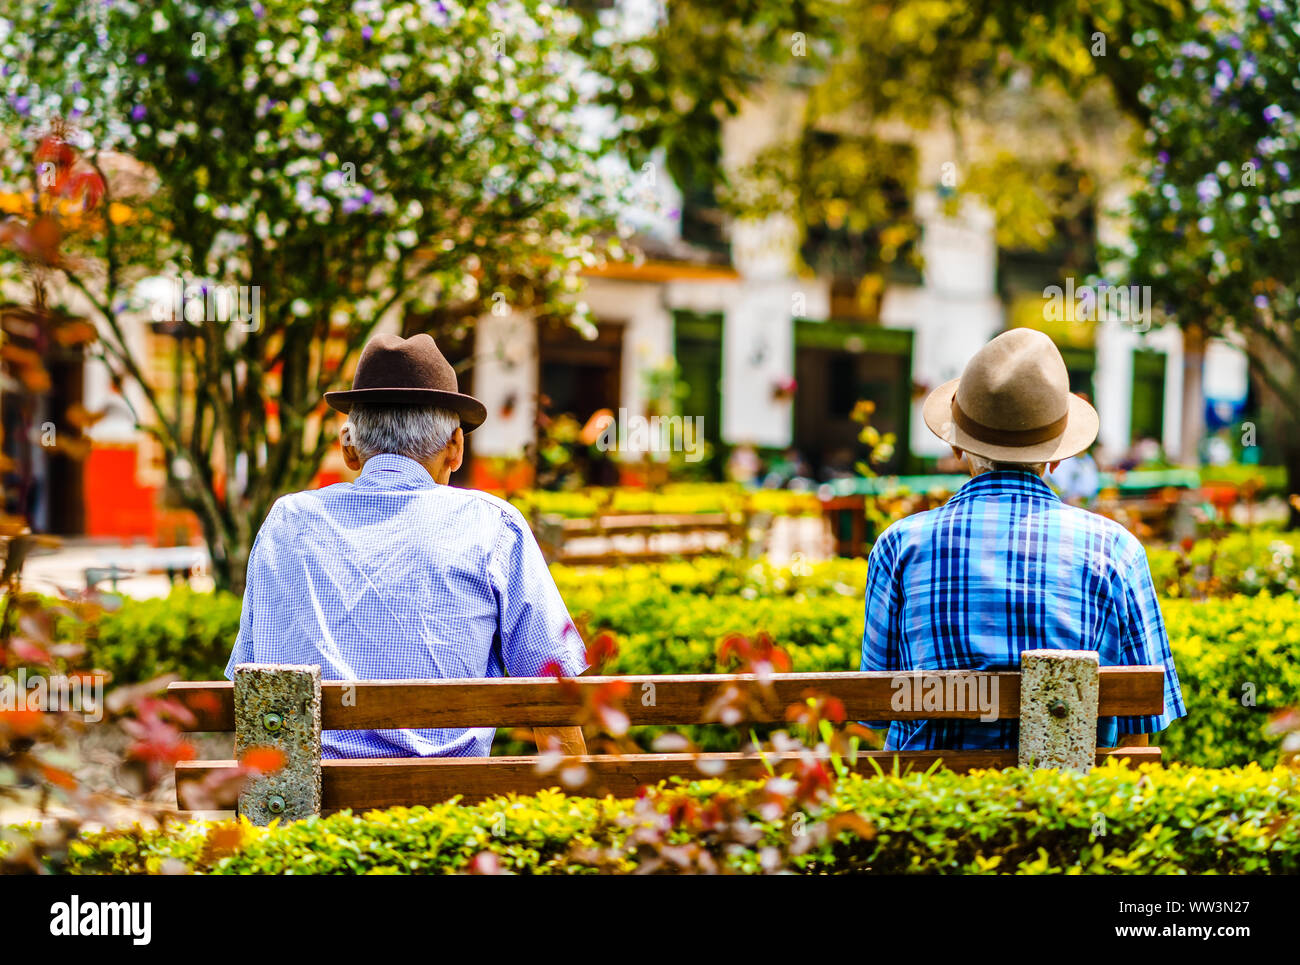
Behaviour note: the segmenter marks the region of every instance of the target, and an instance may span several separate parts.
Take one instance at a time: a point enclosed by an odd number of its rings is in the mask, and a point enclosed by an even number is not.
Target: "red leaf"
[[[268,774],[280,770],[285,764],[286,758],[283,752],[276,748],[264,747],[252,748],[245,752],[241,759],[241,763],[244,767],[262,774]]]

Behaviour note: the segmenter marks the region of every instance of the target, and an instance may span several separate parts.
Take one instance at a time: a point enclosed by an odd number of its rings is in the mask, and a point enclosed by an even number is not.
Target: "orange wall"
[[[93,447],[84,465],[83,478],[86,535],[92,537],[155,538],[156,532],[158,495],[155,487],[140,485],[136,479],[137,453],[135,445]]]

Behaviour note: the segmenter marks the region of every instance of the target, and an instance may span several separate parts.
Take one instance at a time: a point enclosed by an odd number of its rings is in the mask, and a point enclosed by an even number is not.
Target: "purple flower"
[[[374,199],[374,195],[372,190],[366,189],[363,193],[362,201],[363,200],[365,204],[370,204]]]
[[[373,36],[373,29],[368,25],[361,30],[362,37],[367,41],[371,40]]]
[[[147,112],[143,105],[136,104],[132,109],[130,113],[131,119],[138,122],[143,120],[146,116]]]
[[[190,84],[196,84],[200,78],[196,70],[190,69],[186,71],[185,77]]]
[[[1278,175],[1285,181],[1289,181],[1290,177],[1290,168],[1285,162],[1279,161],[1274,163],[1274,168]]]
[[[342,202],[341,209],[346,214],[354,213],[364,207],[364,203],[361,199],[353,198],[347,198]]]
[[[1160,165],[1167,165],[1170,159],[1170,154],[1166,151],[1162,151],[1157,155]]]
[[[1266,22],[1273,22],[1275,14],[1272,10],[1265,6],[1261,6],[1259,13],[1260,19]]]
[[[14,109],[21,115],[25,116],[29,113],[30,107],[30,100],[24,96],[18,96],[13,102]]]
[[[148,55],[144,53],[140,53],[135,57],[135,62],[140,65],[146,64],[148,60]]]
[[[1263,112],[1263,118],[1270,123],[1274,122],[1282,116],[1283,112],[1279,105],[1273,104],[1265,108]]]

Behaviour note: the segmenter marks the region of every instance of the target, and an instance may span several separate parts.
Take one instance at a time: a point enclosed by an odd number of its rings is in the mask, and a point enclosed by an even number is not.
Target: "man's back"
[[[324,680],[459,678],[542,675],[552,663],[571,676],[585,670],[585,650],[522,515],[506,502],[480,492],[437,485],[418,462],[394,454],[369,458],[358,481],[285,496],[275,504],[260,532],[250,560],[240,633],[226,673],[243,662],[320,664]],[[324,733],[326,757],[433,756],[481,756],[490,752],[492,728]]]
[[[1102,666],[1156,664],[1166,667],[1166,711],[1163,717],[1104,719],[1099,727],[1098,744],[1113,746],[1119,735],[1160,730],[1185,710],[1142,544],[1115,522],[1062,503],[1042,480],[1025,470],[986,472],[971,479],[945,506],[898,521],[883,533],[871,552],[866,599],[866,620],[861,669],[883,671],[942,670],[1017,670],[1023,650],[1047,648],[1097,650]],[[1015,747],[1018,734],[1016,721],[961,721],[894,722],[886,745],[891,749]]]

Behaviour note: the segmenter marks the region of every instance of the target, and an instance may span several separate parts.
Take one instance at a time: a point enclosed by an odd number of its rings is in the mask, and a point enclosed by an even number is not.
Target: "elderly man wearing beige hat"
[[[1096,650],[1102,665],[1162,665],[1165,669],[1165,711],[1163,715],[1100,719],[1098,746],[1141,744],[1186,711],[1143,545],[1114,521],[1063,503],[1042,478],[1050,467],[1089,448],[1098,433],[1098,415],[1088,402],[1070,393],[1066,366],[1049,337],[1030,329],[1013,329],[994,338],[973,356],[960,377],[935,388],[923,407],[927,426],[966,460],[972,478],[942,507],[899,520],[883,532],[869,554],[862,671],[1016,670],[1022,651],[1046,648]],[[1015,748],[1018,737],[1018,721],[926,720],[888,724],[887,750]]]

